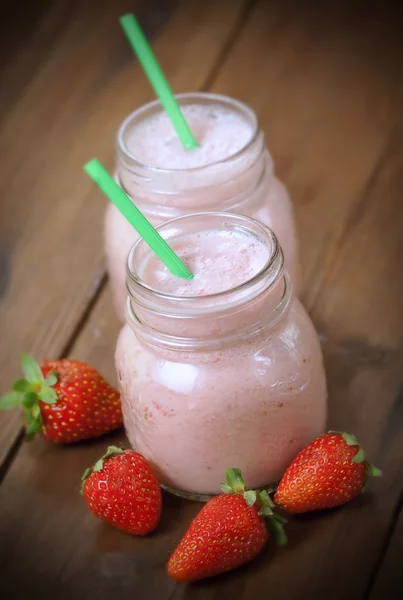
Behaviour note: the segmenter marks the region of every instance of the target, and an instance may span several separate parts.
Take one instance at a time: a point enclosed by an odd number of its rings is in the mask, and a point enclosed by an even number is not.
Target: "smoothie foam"
[[[145,283],[154,289],[178,296],[205,296],[222,292],[238,286],[251,279],[266,265],[270,258],[270,247],[257,237],[242,232],[206,230],[202,232],[180,236],[170,244],[172,248],[193,274],[194,278],[190,280],[183,279],[173,276],[165,265],[151,252],[141,267],[140,276]]]
[[[187,150],[182,146],[168,116],[165,112],[161,112],[154,116],[145,119],[129,132],[126,142],[126,147],[135,159],[144,164],[163,169],[177,170],[199,168],[225,159],[239,152],[250,140],[253,134],[254,124],[235,112],[231,112],[218,104],[213,103],[209,105],[196,104],[183,106],[182,111],[194,136],[200,145],[197,149]]]

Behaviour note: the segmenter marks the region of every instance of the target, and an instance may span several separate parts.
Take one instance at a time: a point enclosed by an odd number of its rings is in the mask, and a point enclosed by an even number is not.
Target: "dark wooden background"
[[[20,414],[13,412],[0,414],[0,597],[5,600],[32,598],[203,600],[264,598],[330,600],[349,599],[390,600],[402,597],[403,514],[402,509],[403,471],[403,278],[403,22],[397,2],[284,0],[127,1],[24,0],[2,9],[0,44],[1,64],[0,87],[0,257],[0,376],[4,392],[19,373],[19,354],[27,350],[38,358],[70,356],[90,361],[114,382],[113,354],[118,325],[112,310],[102,251],[103,198],[82,171],[82,164],[95,155],[112,169],[114,158],[114,133],[125,115],[154,97],[118,26],[118,15],[135,10],[175,91],[212,90],[239,98],[252,106],[259,115],[280,176],[288,186],[294,202],[300,237],[305,281],[304,302],[322,336],[329,382],[331,426],[355,432],[375,464],[383,469],[384,477],[371,483],[372,491],[340,510],[293,520],[289,527],[290,547],[279,553],[270,545],[256,561],[236,572],[196,585],[175,584],[165,573],[166,559],[200,506],[165,496],[163,520],[157,532],[145,539],[132,538],[100,523],[88,512],[78,492],[81,473],[111,441],[122,439],[122,435],[61,449],[39,439],[29,444],[23,441]]]

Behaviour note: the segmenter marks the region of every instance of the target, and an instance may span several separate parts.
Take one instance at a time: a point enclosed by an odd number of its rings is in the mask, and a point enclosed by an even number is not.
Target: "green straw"
[[[135,229],[143,239],[173,274],[184,279],[192,279],[194,276],[146,218],[134,204],[97,159],[93,159],[83,166],[85,171],[112,202]]]
[[[172,90],[156,59],[154,54],[134,14],[130,13],[119,18],[122,27],[131,46],[143,68],[145,73],[162,105],[169,117],[183,146],[187,149],[193,149],[199,146],[192,133],[176,100]]]

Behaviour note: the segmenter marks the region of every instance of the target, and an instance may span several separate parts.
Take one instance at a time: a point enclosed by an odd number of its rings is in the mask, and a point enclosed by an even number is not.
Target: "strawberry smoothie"
[[[194,274],[192,281],[174,277],[142,241],[136,244],[128,256],[128,277],[127,322],[120,334],[116,351],[116,363],[121,389],[125,427],[131,445],[150,461],[161,483],[170,490],[185,496],[203,499],[218,492],[227,467],[241,468],[248,487],[261,487],[276,482],[299,450],[324,431],[326,422],[326,385],[319,340],[307,312],[293,295],[289,278],[283,267],[283,254],[274,234],[256,220],[227,213],[201,213],[172,220],[159,227],[161,233]]]
[[[264,134],[258,126],[256,115],[244,104],[224,96],[202,93],[178,95],[179,102],[192,131],[200,145],[197,149],[189,151],[182,147],[166,113],[162,110],[158,101],[145,105],[133,113],[122,123],[117,136],[117,159],[116,178],[124,190],[155,225],[171,218],[194,212],[220,210],[234,212],[254,217],[274,230],[284,250],[286,264],[296,291],[299,287],[299,259],[292,207],[287,191],[273,173],[273,162],[265,144]],[[107,263],[117,314],[124,320],[126,291],[125,286],[127,255],[138,235],[113,205],[109,203],[105,218],[105,247]]]

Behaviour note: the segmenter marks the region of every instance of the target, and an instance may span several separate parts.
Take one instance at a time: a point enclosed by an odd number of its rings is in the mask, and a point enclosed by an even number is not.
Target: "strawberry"
[[[263,548],[269,536],[269,532],[273,534],[280,546],[287,542],[283,529],[284,519],[272,511],[273,504],[266,490],[258,494],[252,490],[246,491],[239,469],[228,469],[226,473],[227,482],[221,486],[225,493],[215,497],[207,503],[197,515],[170,558],[167,566],[168,574],[176,580],[189,581],[210,577],[239,567],[254,558]]]
[[[291,513],[302,513],[310,511],[332,508],[344,504],[358,495],[363,489],[369,476],[381,476],[381,471],[368,463],[365,459],[365,453],[354,436],[346,433],[329,432],[307,445],[296,457],[286,471],[280,482],[274,497],[275,504]]]
[[[162,502],[160,486],[151,468],[142,455],[132,450],[123,450],[110,445],[105,455],[92,467],[86,470],[82,477],[82,493],[90,510],[98,517],[111,525],[128,533],[144,536],[155,529],[159,521],[161,514]]]
[[[15,382],[10,394],[0,397],[0,409],[11,409],[22,404],[25,416],[27,437],[32,438],[39,432],[53,442],[64,444],[97,437],[107,432],[122,426],[122,417],[120,397],[117,391],[109,385],[95,369],[84,363],[67,359],[51,361],[45,361],[40,367],[33,358],[23,354],[21,363],[26,377]]]

